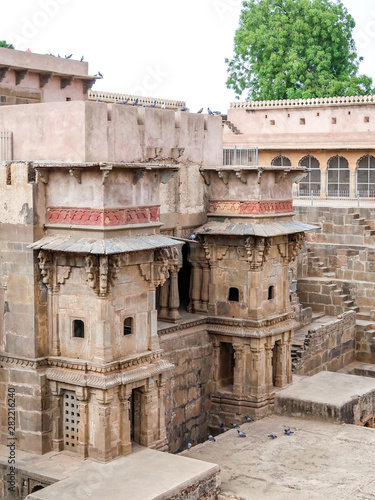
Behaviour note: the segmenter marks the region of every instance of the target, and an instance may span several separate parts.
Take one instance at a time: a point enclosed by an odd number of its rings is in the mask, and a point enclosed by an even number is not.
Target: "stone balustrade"
[[[129,98],[129,104],[132,104],[137,98],[139,105],[145,104],[146,106],[151,104],[156,101],[156,107],[161,107],[161,105],[165,103],[165,106],[170,109],[180,108],[186,106],[186,102],[177,100],[162,99],[153,97],[137,96],[123,93],[117,93],[102,91],[94,90],[96,91],[90,90],[88,96],[89,100],[95,101],[100,100],[106,102],[113,102],[117,101],[121,103],[123,101]]]
[[[375,95],[369,95],[367,96],[353,96],[331,97],[300,99],[271,100],[257,101],[251,101],[233,102],[229,105],[231,109],[258,109],[262,108],[266,109],[275,108],[291,108],[302,107],[325,106],[362,105],[375,104]]]

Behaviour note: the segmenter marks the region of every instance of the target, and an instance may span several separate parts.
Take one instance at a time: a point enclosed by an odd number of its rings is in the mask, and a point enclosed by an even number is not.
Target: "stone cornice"
[[[164,102],[167,108],[180,108],[186,106],[186,102],[177,100],[163,99],[158,98],[133,95],[121,93],[117,93],[95,90],[96,91],[90,90],[88,95],[89,100],[94,101],[100,100],[104,102],[113,103],[117,100],[120,104],[124,100],[129,99],[129,106],[138,98],[138,105],[145,104],[146,106],[153,104],[156,100],[156,107],[160,108]]]

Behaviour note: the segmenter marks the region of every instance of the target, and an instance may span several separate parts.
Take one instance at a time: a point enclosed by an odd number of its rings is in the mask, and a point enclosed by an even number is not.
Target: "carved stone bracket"
[[[287,176],[288,172],[288,170],[284,170],[284,171],[277,172],[275,175],[275,181],[276,185],[278,183]]]
[[[249,237],[246,241],[245,246],[247,254],[247,259],[249,263],[252,270],[261,269],[267,260],[270,252],[270,241],[266,238],[255,238]]]
[[[109,294],[110,289],[114,287],[117,281],[122,264],[122,259],[120,255],[107,256],[107,255],[96,256],[92,255],[89,255],[85,257],[86,263],[85,271],[87,276],[86,279],[88,286],[94,290],[96,294],[101,297],[105,297]]]
[[[219,170],[218,173],[218,177],[222,180],[225,185],[227,185],[229,181],[229,172],[221,170]]]
[[[296,183],[297,184],[304,178],[309,174],[306,172],[302,172],[304,173],[296,174],[292,175],[291,177],[292,183]]]
[[[65,89],[66,87],[71,85],[72,84],[74,80],[74,76],[70,76],[72,77],[65,78],[61,78],[60,83],[60,87],[61,89]]]
[[[106,167],[101,167],[100,169],[102,172],[102,185],[104,185],[105,184],[110,172],[111,171],[113,167],[112,166],[108,166]]]
[[[88,79],[83,81],[83,93],[86,94],[91,87],[96,83],[96,79]]]
[[[48,184],[49,180],[49,174],[48,170],[40,169],[38,169],[38,177],[44,184]]]
[[[16,69],[15,74],[15,81],[16,85],[19,85],[21,82],[26,76],[29,70],[27,69],[25,70],[21,70],[17,71]]]
[[[263,170],[261,168],[260,170],[259,168],[258,173],[257,183],[260,184],[262,175],[263,174]]]
[[[247,176],[245,172],[240,170],[235,172],[236,177],[238,177],[241,181],[242,183],[247,184]]]
[[[81,185],[81,176],[82,172],[81,169],[77,168],[70,168],[69,171],[70,175],[75,178],[79,185],[80,183]]]
[[[206,185],[209,186],[211,184],[210,177],[209,173],[205,171],[200,171],[200,173]]]
[[[38,255],[39,265],[41,272],[42,277],[42,281],[47,287],[47,288],[53,292],[59,291],[60,285],[65,283],[65,282],[70,276],[71,270],[71,266],[58,266],[54,261],[54,257],[53,253],[43,250],[41,250]]]
[[[42,88],[47,84],[52,76],[52,73],[40,73],[39,76],[39,87]]]
[[[153,262],[145,264],[139,264],[141,274],[150,284],[153,289],[160,285],[163,285],[169,277],[171,271],[176,272],[182,265],[182,255],[180,247],[171,247],[167,248],[162,248],[155,251],[155,257]]]
[[[133,185],[136,185],[140,179],[142,179],[145,174],[146,170],[144,169],[138,169],[140,170],[136,170],[133,175]]]
[[[288,258],[289,262],[291,262],[295,260],[298,255],[298,254],[304,243],[305,239],[305,234],[303,233],[299,233],[293,235],[289,237],[288,252]]]
[[[9,70],[9,67],[1,67],[0,70],[0,82],[4,79],[6,75]]]

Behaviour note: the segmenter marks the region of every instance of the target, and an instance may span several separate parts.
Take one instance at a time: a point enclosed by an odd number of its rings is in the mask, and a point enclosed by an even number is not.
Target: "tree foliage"
[[[288,99],[353,95],[364,95],[373,93],[372,81],[370,77],[358,74],[359,62],[352,34],[355,22],[341,2],[328,0],[245,0],[234,42],[234,58],[226,61],[228,65],[227,87],[234,90],[238,98],[245,90],[249,99],[259,100],[276,99]]]
[[[0,47],[1,47],[7,48],[14,49],[14,46],[11,44],[10,44],[4,40],[0,40]]]

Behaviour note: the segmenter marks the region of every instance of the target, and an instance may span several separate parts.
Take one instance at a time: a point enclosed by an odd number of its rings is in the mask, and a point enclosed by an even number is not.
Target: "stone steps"
[[[228,120],[223,120],[223,124],[227,125],[228,127],[234,134],[239,135],[243,133],[230,121]]]

